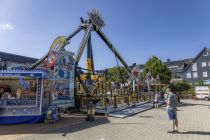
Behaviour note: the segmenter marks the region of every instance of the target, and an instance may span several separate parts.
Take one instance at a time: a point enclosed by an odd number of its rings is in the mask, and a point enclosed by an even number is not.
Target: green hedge
[[[178,92],[188,91],[190,89],[190,85],[185,81],[182,82],[174,83],[173,82],[170,86],[170,87],[173,91]]]
[[[190,90],[186,90],[179,93],[182,94],[193,94],[194,96],[195,92],[195,91],[191,89]]]

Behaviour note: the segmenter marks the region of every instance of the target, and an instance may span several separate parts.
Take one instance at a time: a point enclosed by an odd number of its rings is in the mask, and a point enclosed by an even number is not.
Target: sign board
[[[196,86],[195,89],[195,93],[198,94],[209,94],[209,87],[207,86]]]
[[[45,120],[45,122],[56,122],[58,119],[58,106],[56,105],[49,105],[47,109]]]
[[[197,98],[202,99],[209,96],[210,94],[209,87],[207,86],[196,86],[195,89],[195,93]]]

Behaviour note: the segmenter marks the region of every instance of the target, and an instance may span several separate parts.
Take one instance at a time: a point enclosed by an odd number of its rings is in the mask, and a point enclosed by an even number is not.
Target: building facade
[[[210,79],[210,50],[208,48],[204,48],[192,61],[183,71],[183,79],[190,83],[196,83],[203,82],[205,80]]]
[[[189,83],[197,83],[205,81],[210,79],[210,49],[209,49],[205,47],[199,52],[195,58],[190,58],[182,60],[172,61],[171,62],[169,58],[167,61],[168,62],[163,62],[171,72],[172,74],[172,82],[180,81],[185,80]],[[137,66],[143,73],[144,66],[145,65],[137,65]]]
[[[182,81],[184,76],[183,74],[183,70],[185,69],[187,65],[191,63],[192,59],[187,59],[174,61],[170,61],[170,59],[167,59],[167,62],[163,62],[171,72],[172,74],[172,81]],[[136,66],[140,71],[141,72],[143,72],[144,68],[144,65],[140,64]]]
[[[170,59],[168,59],[166,63],[165,61],[164,63],[171,72],[172,74],[172,81],[182,81],[184,76],[183,74],[183,70],[191,63],[192,59],[187,59],[174,61],[170,61]]]

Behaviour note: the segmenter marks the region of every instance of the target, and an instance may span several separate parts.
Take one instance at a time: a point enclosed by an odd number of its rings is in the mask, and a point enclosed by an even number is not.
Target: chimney
[[[170,63],[170,59],[168,57],[167,62]]]

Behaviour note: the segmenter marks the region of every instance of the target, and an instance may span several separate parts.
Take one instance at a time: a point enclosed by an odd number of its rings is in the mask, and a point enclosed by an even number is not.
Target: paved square
[[[209,107],[210,103],[209,101],[197,101],[185,100],[182,106],[178,108],[178,112],[179,126],[180,134],[167,134],[167,131],[171,129],[171,125],[169,121],[164,107],[157,109],[152,109],[130,117],[124,119],[116,118],[107,117],[109,118],[98,116],[95,122],[84,122],[84,115],[73,115],[72,118],[64,118],[56,124],[50,124],[20,125],[14,125],[0,126],[0,140],[9,140],[13,139],[24,140],[57,140],[61,139],[72,140],[142,140],[206,140],[210,140],[210,111]]]

